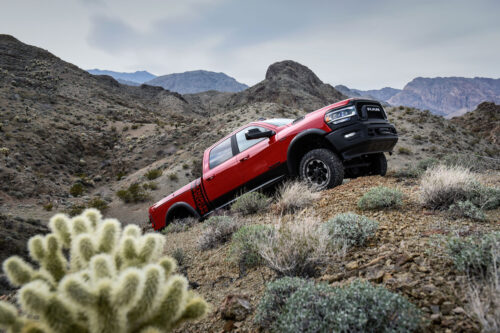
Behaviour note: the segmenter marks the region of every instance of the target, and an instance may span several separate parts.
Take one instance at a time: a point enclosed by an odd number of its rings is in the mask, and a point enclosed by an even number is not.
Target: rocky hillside
[[[213,91],[183,95],[147,85],[133,87],[121,85],[110,76],[94,76],[58,58],[44,50],[24,44],[12,37],[3,35],[0,40],[0,180],[1,213],[15,212],[23,218],[39,218],[50,215],[41,208],[47,206],[64,211],[87,204],[95,197],[105,199],[111,214],[126,223],[146,221],[147,206],[199,175],[200,160],[204,149],[231,131],[248,122],[263,117],[279,117],[294,118],[346,97],[329,85],[324,83],[306,67],[290,60],[271,64],[263,81],[241,92],[227,93]],[[393,170],[408,166],[428,157],[438,158],[450,153],[473,153],[482,156],[498,156],[498,147],[478,137],[460,126],[440,117],[413,108],[388,108],[390,122],[395,123],[401,137],[394,154],[389,158],[389,168]],[[145,175],[150,169],[160,169],[163,173],[155,182],[159,189],[149,191],[149,199],[136,204],[124,204],[117,196],[115,192],[134,183],[144,184],[148,182]],[[82,193],[70,194],[74,184],[82,184]],[[16,210],[21,203],[24,209]]]
[[[487,101],[500,103],[500,79],[451,77],[423,78],[419,77],[414,79],[405,86],[402,91],[396,94],[386,101],[392,105],[403,105],[418,108],[423,110],[428,109],[433,113],[449,118],[463,114],[474,109],[482,102]]]
[[[488,140],[492,143],[498,145],[500,142],[500,105],[488,102],[483,102],[473,111],[465,114],[461,116],[452,118],[451,121],[473,133]]]
[[[225,74],[202,70],[198,70],[194,71],[189,71],[182,73],[169,74],[157,77],[146,82],[146,84],[154,86],[159,86],[171,91],[177,92],[183,94],[190,94],[214,90],[221,92],[238,92],[246,89],[248,86],[235,80],[235,79]]]
[[[239,106],[251,104],[257,102],[271,102],[286,105],[292,107],[302,108],[307,111],[311,111],[347,97],[342,94],[330,85],[322,82],[309,68],[291,60],[286,60],[274,64],[269,67],[266,73],[265,79],[259,83],[240,93],[231,96],[228,102],[229,106]]]
[[[112,77],[122,84],[137,86],[155,78],[156,76],[146,71],[138,71],[129,73],[123,72],[118,72],[106,70],[95,69],[86,70],[91,74],[96,75],[107,75]]]

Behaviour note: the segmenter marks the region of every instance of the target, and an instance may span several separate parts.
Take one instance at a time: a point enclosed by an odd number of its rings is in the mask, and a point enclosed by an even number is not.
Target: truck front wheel
[[[384,153],[378,153],[371,156],[371,160],[370,173],[368,174],[374,175],[378,175],[385,176],[387,171],[387,161],[386,157]]]
[[[302,157],[299,168],[299,172],[300,178],[318,190],[328,189],[342,184],[344,176],[344,171],[342,163],[335,153],[330,150],[321,148],[312,150],[307,153]]]

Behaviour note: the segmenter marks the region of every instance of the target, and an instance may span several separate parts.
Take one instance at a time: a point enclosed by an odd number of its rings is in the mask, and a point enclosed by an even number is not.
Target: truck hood
[[[161,200],[155,203],[151,208],[155,209],[170,201],[179,195],[187,191],[190,191],[194,183],[199,180],[199,178],[195,180],[194,180],[172,193],[167,196]]]

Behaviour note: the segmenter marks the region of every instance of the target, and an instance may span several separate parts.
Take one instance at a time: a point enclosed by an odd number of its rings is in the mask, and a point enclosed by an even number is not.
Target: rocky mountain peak
[[[317,86],[324,83],[307,67],[301,64],[291,60],[286,60],[284,61],[276,62],[268,67],[265,78],[267,80],[273,80],[286,78],[303,83],[311,84]]]

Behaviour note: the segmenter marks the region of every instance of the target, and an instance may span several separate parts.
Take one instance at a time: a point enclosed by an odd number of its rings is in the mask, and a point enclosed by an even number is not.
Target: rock
[[[431,318],[432,323],[439,324],[441,321],[441,316],[438,312],[437,314],[432,314],[430,318]]]
[[[461,307],[457,307],[453,309],[452,312],[456,314],[464,314],[465,312],[465,310]]]
[[[245,319],[252,311],[252,307],[248,296],[244,295],[229,295],[225,297],[219,310],[222,319],[229,320],[241,321]]]
[[[446,315],[450,314],[453,308],[454,308],[454,304],[452,302],[446,301],[441,304],[441,309],[442,313]]]
[[[369,272],[366,276],[367,279],[372,282],[377,283],[381,283],[383,280],[385,273],[383,270],[376,270],[378,271]]]
[[[345,276],[345,274],[341,273],[336,273],[338,274],[330,275],[324,275],[319,279],[322,281],[326,281],[329,283],[336,282],[342,280]]]
[[[386,283],[393,278],[391,274],[387,272],[385,274],[384,272],[383,281],[385,283]]]
[[[353,262],[349,262],[346,266],[347,269],[349,270],[353,270],[358,268],[359,266],[358,262],[356,261],[351,261]]]

